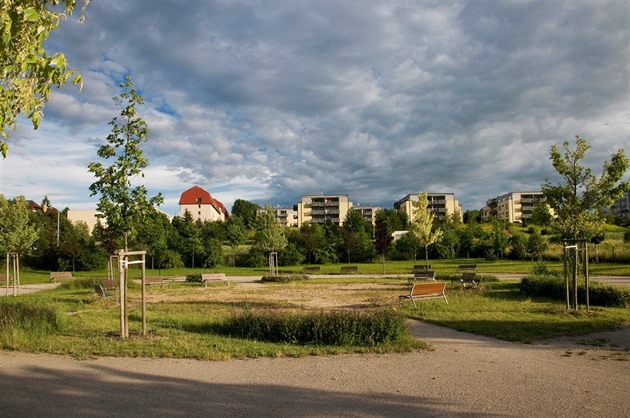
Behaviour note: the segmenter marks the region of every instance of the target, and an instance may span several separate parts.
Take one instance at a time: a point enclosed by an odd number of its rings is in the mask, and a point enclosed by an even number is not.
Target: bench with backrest
[[[358,266],[341,266],[340,269],[340,274],[349,274],[358,273]]]
[[[110,279],[105,279],[107,280],[103,280],[103,285],[102,285],[105,290],[117,290],[118,288],[118,283],[116,280]]]
[[[50,272],[50,278],[51,282],[54,282],[58,280],[73,280],[74,278],[71,272],[63,271],[65,272]]]
[[[114,297],[115,295],[106,291],[101,284],[95,284],[94,286],[94,290],[97,296],[104,297],[102,298]]]
[[[145,285],[148,286],[162,286],[166,283],[163,277],[161,276],[145,276]]]
[[[319,273],[320,271],[320,267],[318,266],[307,266],[303,267],[303,273],[306,274]]]
[[[431,281],[435,282],[435,271],[431,270],[426,270],[428,271],[419,271],[415,272],[413,277],[412,280],[422,280]]]
[[[13,280],[12,276],[10,273],[9,275],[5,274],[0,274],[0,283],[7,284],[7,280],[10,284]]]
[[[448,301],[445,294],[446,282],[433,282],[431,283],[415,283],[411,288],[409,294],[399,296],[399,300],[410,300],[415,307],[417,307],[416,300],[443,298],[448,305]]]
[[[229,286],[229,281],[224,273],[204,273],[202,274],[201,275],[201,280],[205,287],[209,286],[208,285],[208,282],[226,282]]]
[[[412,273],[423,272],[431,270],[431,265],[414,265],[412,271]]]
[[[467,273],[463,273],[460,280],[462,285],[465,289],[482,289],[481,282],[481,276],[479,276],[475,273],[465,272]]]

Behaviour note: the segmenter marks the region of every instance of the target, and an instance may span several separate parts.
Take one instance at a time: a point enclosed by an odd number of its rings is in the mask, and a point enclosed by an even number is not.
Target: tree
[[[542,260],[544,254],[547,250],[549,246],[548,242],[546,241],[544,237],[537,233],[533,233],[529,235],[526,246],[528,255],[530,256],[532,260]]]
[[[345,250],[347,262],[364,262],[371,261],[374,256],[374,248],[367,230],[371,224],[364,220],[360,211],[350,209],[347,213],[341,230],[343,243],[343,249]]]
[[[269,205],[266,205],[264,210],[257,216],[256,223],[257,229],[254,238],[254,244],[252,248],[257,251],[267,254],[269,256],[274,252],[282,251],[288,245],[288,241],[284,231],[284,227],[278,224],[275,213]],[[270,272],[275,270],[271,258],[269,258],[269,264]]]
[[[565,183],[554,186],[548,179],[541,187],[549,205],[555,212],[556,217],[552,223],[563,239],[590,239],[599,229],[601,222],[597,209],[608,207],[630,187],[630,181],[621,181],[630,165],[625,156],[624,150],[620,149],[611,156],[610,162],[604,161],[602,175],[598,178],[592,174],[591,169],[582,166],[580,162],[585,156],[590,147],[586,140],[576,135],[576,150],[570,150],[568,141],[563,142],[563,154],[555,145],[551,147],[550,159],[554,168],[563,179]]]
[[[428,256],[428,247],[433,244],[440,241],[442,236],[442,232],[440,228],[434,228],[433,222],[434,220],[434,216],[428,208],[428,199],[426,193],[420,193],[418,196],[418,201],[413,202],[413,221],[410,228],[410,233],[418,242],[420,246],[424,247],[425,251],[425,256],[427,269],[429,265]]]
[[[50,32],[58,28],[60,22],[73,12],[77,0],[19,0],[5,1],[0,4],[1,19],[0,28],[0,134],[5,141],[8,136],[6,128],[16,128],[18,115],[22,114],[31,120],[33,127],[37,130],[43,113],[44,104],[51,99],[51,86],[60,87],[68,82],[82,86],[81,76],[73,69],[68,67],[65,56],[60,51],[51,55],[44,49],[43,44]],[[0,152],[5,159],[8,152],[8,145],[0,140]],[[90,0],[84,0],[84,6],[79,21],[83,20],[83,13]],[[54,7],[60,4],[64,6],[63,12],[55,11]]]
[[[546,226],[550,225],[553,221],[553,217],[546,202],[536,202],[533,207],[530,222],[536,225],[542,226]]]
[[[374,245],[376,250],[381,256],[382,266],[384,275],[385,263],[385,255],[391,246],[393,241],[392,232],[389,222],[389,218],[385,212],[381,210],[376,213],[375,230],[375,240]]]
[[[5,253],[15,253],[22,254],[29,250],[33,244],[37,239],[37,232],[34,226],[29,223],[29,212],[27,202],[23,196],[19,196],[10,201],[6,200],[4,195],[0,194],[0,249]]]
[[[244,223],[243,219],[239,216],[232,215],[228,220],[226,224],[226,243],[230,246],[231,250],[232,260],[232,266],[235,266],[235,258],[236,248],[240,245],[244,244],[247,238],[247,230]]]
[[[100,147],[97,154],[100,158],[107,160],[115,157],[115,162],[109,166],[105,166],[100,162],[94,162],[89,165],[88,169],[98,180],[90,186],[91,196],[101,194],[97,209],[107,221],[108,228],[116,235],[124,237],[124,249],[128,250],[128,236],[133,230],[135,224],[139,223],[153,210],[155,206],[164,203],[161,193],[147,200],[147,189],[142,185],[132,186],[132,180],[137,176],[144,176],[142,170],[148,166],[148,160],[144,158],[141,146],[147,139],[149,131],[144,120],[137,115],[136,108],[144,103],[143,98],[137,94],[130,76],[126,76],[124,81],[119,85],[123,92],[112,100],[121,108],[120,115],[113,118],[109,124],[112,128],[112,132],[107,138],[107,144]]]
[[[253,228],[254,226],[257,215],[257,211],[261,208],[258,204],[244,200],[240,199],[236,199],[232,207],[232,216],[237,216],[241,217],[244,223],[247,228]]]

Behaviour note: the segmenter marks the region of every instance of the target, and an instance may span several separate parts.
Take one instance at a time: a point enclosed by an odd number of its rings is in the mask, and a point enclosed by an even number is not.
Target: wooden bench
[[[94,290],[97,296],[104,297],[102,298],[114,297],[115,295],[106,291],[103,287],[103,286],[99,284],[95,284],[94,286]]]
[[[163,277],[161,276],[145,276],[145,285],[148,286],[162,286],[166,283]]]
[[[205,288],[206,287],[208,286],[208,282],[226,282],[229,286],[229,281],[224,273],[205,273],[201,274],[201,280],[204,284]]]
[[[73,280],[74,278],[71,272],[50,272],[50,278],[51,282],[54,282],[58,280]]]
[[[417,283],[412,286],[409,294],[399,296],[399,300],[409,299],[415,307],[417,307],[416,300],[430,299],[443,298],[448,305],[448,301],[445,294],[446,282],[435,282],[433,283]]]
[[[303,272],[304,274],[308,274],[319,273],[320,271],[320,267],[318,266],[306,266],[304,267],[303,268]]]
[[[107,280],[103,280],[103,288],[106,290],[117,290],[118,288],[118,283],[116,280],[110,279],[105,279]]]
[[[413,278],[410,280],[422,280],[431,281],[435,282],[435,271],[429,270],[425,271],[419,271],[415,272]]]
[[[0,274],[0,282],[4,283],[6,286],[7,282],[7,280],[10,284],[13,280],[13,279],[11,275],[4,274]]]
[[[481,276],[477,276],[476,273],[462,273],[461,279],[460,279],[462,286],[466,289],[482,289],[481,282]]]
[[[341,266],[340,269],[340,274],[347,274],[358,273],[358,266]]]

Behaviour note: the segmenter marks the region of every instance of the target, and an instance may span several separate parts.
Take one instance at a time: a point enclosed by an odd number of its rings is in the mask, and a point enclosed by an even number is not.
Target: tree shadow
[[[256,416],[277,417],[300,416],[340,416],[451,417],[478,416],[478,412],[462,413],[453,412],[452,407],[439,399],[425,396],[413,396],[384,393],[357,393],[295,387],[279,384],[255,383],[256,378],[246,379],[254,383],[234,384],[212,383],[158,374],[133,372],[101,365],[91,362],[85,362],[66,370],[44,365],[26,367],[14,372],[2,372],[0,406],[3,416],[91,417],[180,416]],[[254,364],[243,363],[243,367],[252,367],[252,376],[256,373]],[[157,361],[145,363],[148,368],[157,365]]]

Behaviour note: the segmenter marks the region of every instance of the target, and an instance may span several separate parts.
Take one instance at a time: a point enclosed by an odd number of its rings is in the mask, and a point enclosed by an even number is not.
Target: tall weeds
[[[404,316],[397,312],[389,309],[368,312],[344,311],[296,313],[256,312],[247,310],[229,318],[222,324],[218,326],[216,331],[222,334],[253,340],[307,345],[374,346],[397,341],[406,335],[405,320]]]

